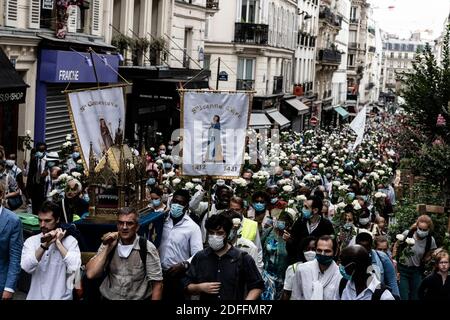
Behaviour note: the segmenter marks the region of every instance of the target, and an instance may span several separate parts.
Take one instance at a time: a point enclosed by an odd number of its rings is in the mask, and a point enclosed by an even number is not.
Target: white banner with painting
[[[123,135],[125,122],[125,109],[123,87],[112,87],[91,89],[75,91],[67,93],[72,124],[78,144],[80,147],[85,169],[89,170],[89,156],[90,144],[92,141],[94,156],[99,160],[114,143],[116,133],[117,134]]]
[[[239,176],[244,160],[245,142],[250,110],[250,94],[245,92],[228,93],[222,92],[204,92],[186,91],[183,98],[181,126],[183,130],[182,157],[182,174],[189,176],[209,176],[231,178]]]

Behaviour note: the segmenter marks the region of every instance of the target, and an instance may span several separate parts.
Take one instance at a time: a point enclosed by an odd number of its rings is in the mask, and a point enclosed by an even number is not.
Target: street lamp
[[[308,14],[309,13],[303,10],[300,10],[298,7],[298,15],[302,15],[305,14],[304,19],[305,20],[312,18],[312,15]]]

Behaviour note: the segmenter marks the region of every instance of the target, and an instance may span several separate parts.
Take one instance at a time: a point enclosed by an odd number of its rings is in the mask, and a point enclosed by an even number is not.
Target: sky
[[[378,24],[383,31],[396,34],[403,38],[409,38],[411,32],[417,30],[432,29],[434,33],[434,38],[438,37],[442,31],[445,18],[450,14],[450,0],[367,0],[372,4],[374,16],[374,20],[378,22]],[[394,6],[394,9],[388,9],[389,6]]]

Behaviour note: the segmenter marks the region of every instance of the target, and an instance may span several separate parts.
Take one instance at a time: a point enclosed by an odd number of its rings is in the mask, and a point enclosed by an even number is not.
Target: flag
[[[364,107],[358,114],[352,122],[351,121],[350,128],[356,133],[357,137],[357,138],[354,145],[353,146],[352,150],[353,150],[362,142],[364,134],[366,122],[366,107]]]

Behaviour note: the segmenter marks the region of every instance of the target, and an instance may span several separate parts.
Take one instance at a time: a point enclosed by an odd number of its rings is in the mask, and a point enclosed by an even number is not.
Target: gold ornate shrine
[[[103,222],[115,222],[117,217],[118,208],[129,207],[134,207],[138,212],[147,207],[145,199],[146,183],[146,153],[144,148],[140,156],[136,156],[128,145],[122,143],[121,139],[117,139],[114,143],[97,163],[93,152],[92,143],[90,148],[89,163],[88,189],[90,201],[89,206],[89,215],[88,220],[95,220]]]

